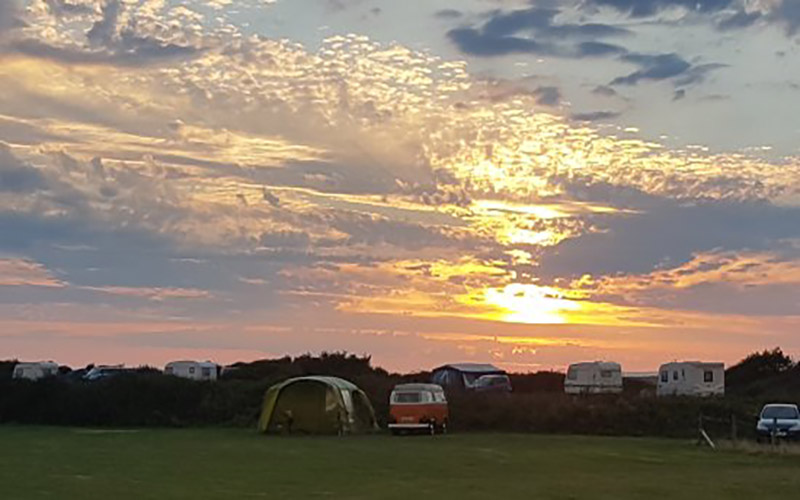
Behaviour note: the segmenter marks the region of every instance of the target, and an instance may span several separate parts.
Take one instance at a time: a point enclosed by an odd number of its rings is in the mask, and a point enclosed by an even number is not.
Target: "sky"
[[[114,363],[161,365],[174,359],[210,359],[221,363],[332,350],[371,355],[375,364],[397,371],[428,369],[449,362],[490,362],[512,371],[563,370],[571,361],[617,360],[627,372],[653,372],[662,362],[683,359],[735,362],[754,350],[776,347],[800,356],[800,2],[793,0],[82,0],[3,0],[0,4],[0,359],[53,359],[63,364]]]

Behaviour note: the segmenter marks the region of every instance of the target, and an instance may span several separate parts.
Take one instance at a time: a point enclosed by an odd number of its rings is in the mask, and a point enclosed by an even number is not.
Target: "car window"
[[[798,415],[798,411],[796,408],[787,406],[774,406],[772,407],[767,407],[763,410],[762,415],[762,419],[797,419],[800,415]]]

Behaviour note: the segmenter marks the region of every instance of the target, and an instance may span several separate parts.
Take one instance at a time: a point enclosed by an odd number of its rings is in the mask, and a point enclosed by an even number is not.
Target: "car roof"
[[[763,408],[771,408],[776,407],[793,408],[797,409],[799,407],[795,404],[785,403],[774,403],[770,404],[766,404]]]

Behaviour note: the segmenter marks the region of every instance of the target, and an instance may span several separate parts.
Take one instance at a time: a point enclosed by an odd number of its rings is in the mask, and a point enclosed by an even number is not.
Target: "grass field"
[[[268,438],[244,430],[152,430],[115,432],[48,428],[0,427],[3,460],[0,466],[0,499],[244,499],[248,498],[415,499],[440,498],[467,499],[690,499],[792,499],[800,489],[800,456],[756,454],[739,451],[711,451],[683,441],[618,438],[472,434],[432,437]]]

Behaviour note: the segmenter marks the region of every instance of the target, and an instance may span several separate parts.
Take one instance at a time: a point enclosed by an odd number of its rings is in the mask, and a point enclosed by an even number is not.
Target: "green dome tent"
[[[266,393],[258,426],[260,432],[265,433],[349,434],[370,432],[377,429],[377,425],[373,408],[366,394],[354,384],[340,378],[320,376],[309,376],[290,379],[270,387]]]

